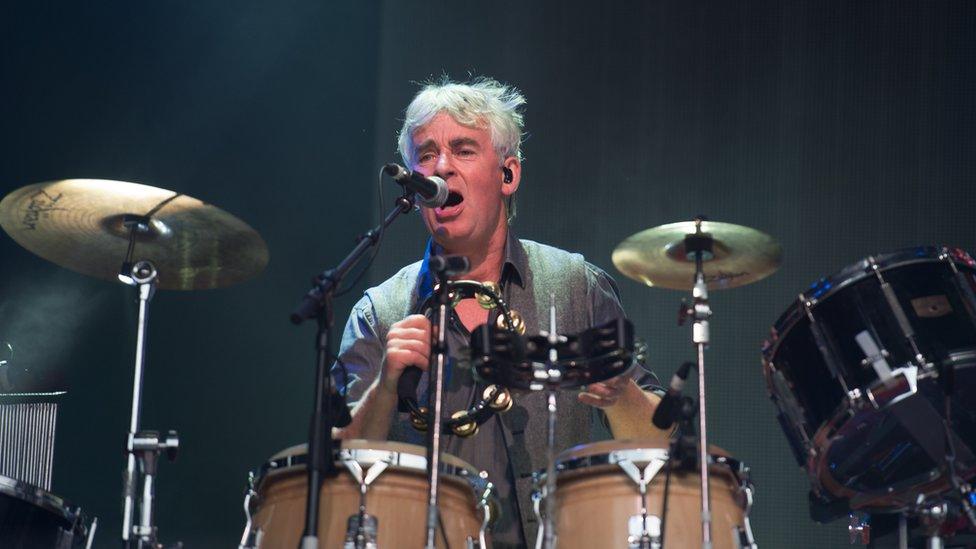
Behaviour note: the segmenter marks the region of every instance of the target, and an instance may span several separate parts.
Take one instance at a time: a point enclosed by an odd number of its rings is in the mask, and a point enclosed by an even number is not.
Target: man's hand
[[[628,376],[620,376],[601,382],[587,385],[584,389],[578,396],[580,402],[600,408],[608,408],[616,404],[631,380]]]
[[[380,376],[380,387],[394,396],[397,392],[397,383],[404,369],[410,366],[416,366],[426,371],[429,365],[431,324],[429,320],[421,314],[411,315],[392,325],[388,333],[383,365]]]

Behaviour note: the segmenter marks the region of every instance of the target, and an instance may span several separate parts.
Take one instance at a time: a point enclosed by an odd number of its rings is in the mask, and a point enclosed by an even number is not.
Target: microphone
[[[341,428],[348,426],[352,421],[350,409],[344,394],[338,391],[333,383],[330,400],[332,409],[331,411],[334,422],[334,427]]]
[[[429,269],[434,272],[444,276],[452,276],[464,274],[470,270],[470,264],[467,257],[459,255],[430,255],[428,263]]]
[[[680,408],[683,387],[693,364],[692,362],[684,362],[678,369],[673,376],[667,391],[657,406],[652,418],[652,422],[655,427],[662,430],[670,428],[676,420],[676,414]]]
[[[383,171],[394,179],[400,185],[416,193],[420,204],[432,208],[443,206],[447,200],[449,192],[446,182],[442,178],[435,176],[426,177],[414,171],[410,171],[395,163],[391,163],[384,166]]]

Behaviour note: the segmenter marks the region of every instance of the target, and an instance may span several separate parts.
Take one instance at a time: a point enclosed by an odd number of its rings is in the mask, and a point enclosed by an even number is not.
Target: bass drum
[[[575,446],[557,456],[556,517],[557,548],[562,549],[587,549],[597,547],[639,547],[642,533],[642,507],[646,505],[648,542],[654,547],[688,547],[700,546],[702,541],[701,514],[701,481],[697,471],[674,470],[671,474],[665,511],[665,489],[668,467],[668,450],[661,448],[650,448],[640,441],[606,441]],[[753,496],[747,468],[732,458],[712,454],[709,470],[709,488],[712,519],[712,546],[716,549],[756,548],[748,518]],[[537,492],[537,514],[541,525],[544,498]],[[641,497],[640,482],[646,482],[646,499]],[[545,484],[544,472],[537,477],[540,488]]]
[[[5,476],[0,476],[0,547],[7,549],[75,549],[85,547],[90,533],[84,518],[79,509],[69,505],[62,499],[42,489]]]
[[[976,262],[964,251],[952,248],[919,247],[867,258],[813,284],[777,321],[763,347],[764,371],[770,396],[778,408],[781,425],[801,466],[807,469],[814,492],[821,503],[866,510],[897,511],[913,506],[918,496],[937,494],[950,488],[944,473],[946,440],[944,393],[952,394],[951,420],[958,475],[969,479],[976,470],[972,444],[976,444],[976,288]]]
[[[325,479],[321,493],[318,530],[321,547],[354,549],[357,532],[365,536],[365,547],[421,547],[425,541],[428,493],[425,448],[413,444],[359,440],[343,440],[335,455],[335,464],[339,474]],[[262,468],[259,476],[253,475],[245,506],[248,520],[240,548],[273,548],[298,547],[304,528],[307,491],[307,444],[289,448],[273,456]],[[441,522],[436,542],[438,548],[489,547],[486,533],[498,504],[493,500],[491,483],[469,464],[445,452],[442,456],[441,483],[438,498]],[[360,504],[364,502],[367,516],[363,530],[358,529]]]

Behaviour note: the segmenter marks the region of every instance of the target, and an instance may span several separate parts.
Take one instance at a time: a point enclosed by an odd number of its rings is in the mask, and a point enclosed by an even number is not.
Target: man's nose
[[[449,155],[446,151],[438,156],[434,171],[434,175],[446,179],[451,176],[454,172],[453,164]]]

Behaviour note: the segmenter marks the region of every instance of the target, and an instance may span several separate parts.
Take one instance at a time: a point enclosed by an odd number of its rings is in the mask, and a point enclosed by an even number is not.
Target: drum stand
[[[124,547],[143,548],[158,548],[157,529],[153,522],[153,507],[155,495],[155,480],[159,454],[165,451],[170,461],[175,460],[179,446],[178,434],[173,430],[161,437],[157,431],[139,431],[148,317],[148,305],[156,290],[158,275],[155,266],[150,261],[141,261],[132,266],[127,255],[119,277],[121,281],[138,286],[139,292],[139,307],[130,427],[126,443],[127,465],[124,478],[122,539]],[[131,233],[129,251],[130,255],[135,234],[142,224],[135,220],[130,226]],[[139,481],[141,475],[142,489],[138,497],[136,493]],[[134,516],[137,505],[139,512],[138,522]]]
[[[705,376],[704,351],[710,342],[709,320],[711,313],[708,296],[708,291],[703,270],[703,262],[711,258],[713,238],[700,230],[703,218],[699,216],[695,220],[696,232],[685,236],[684,242],[686,257],[694,256],[695,266],[695,279],[692,305],[688,308],[683,302],[678,324],[683,324],[686,317],[690,316],[693,321],[692,340],[697,349],[699,424],[699,453],[698,457],[701,482],[701,505],[702,549],[711,549],[709,478],[706,411]]]

